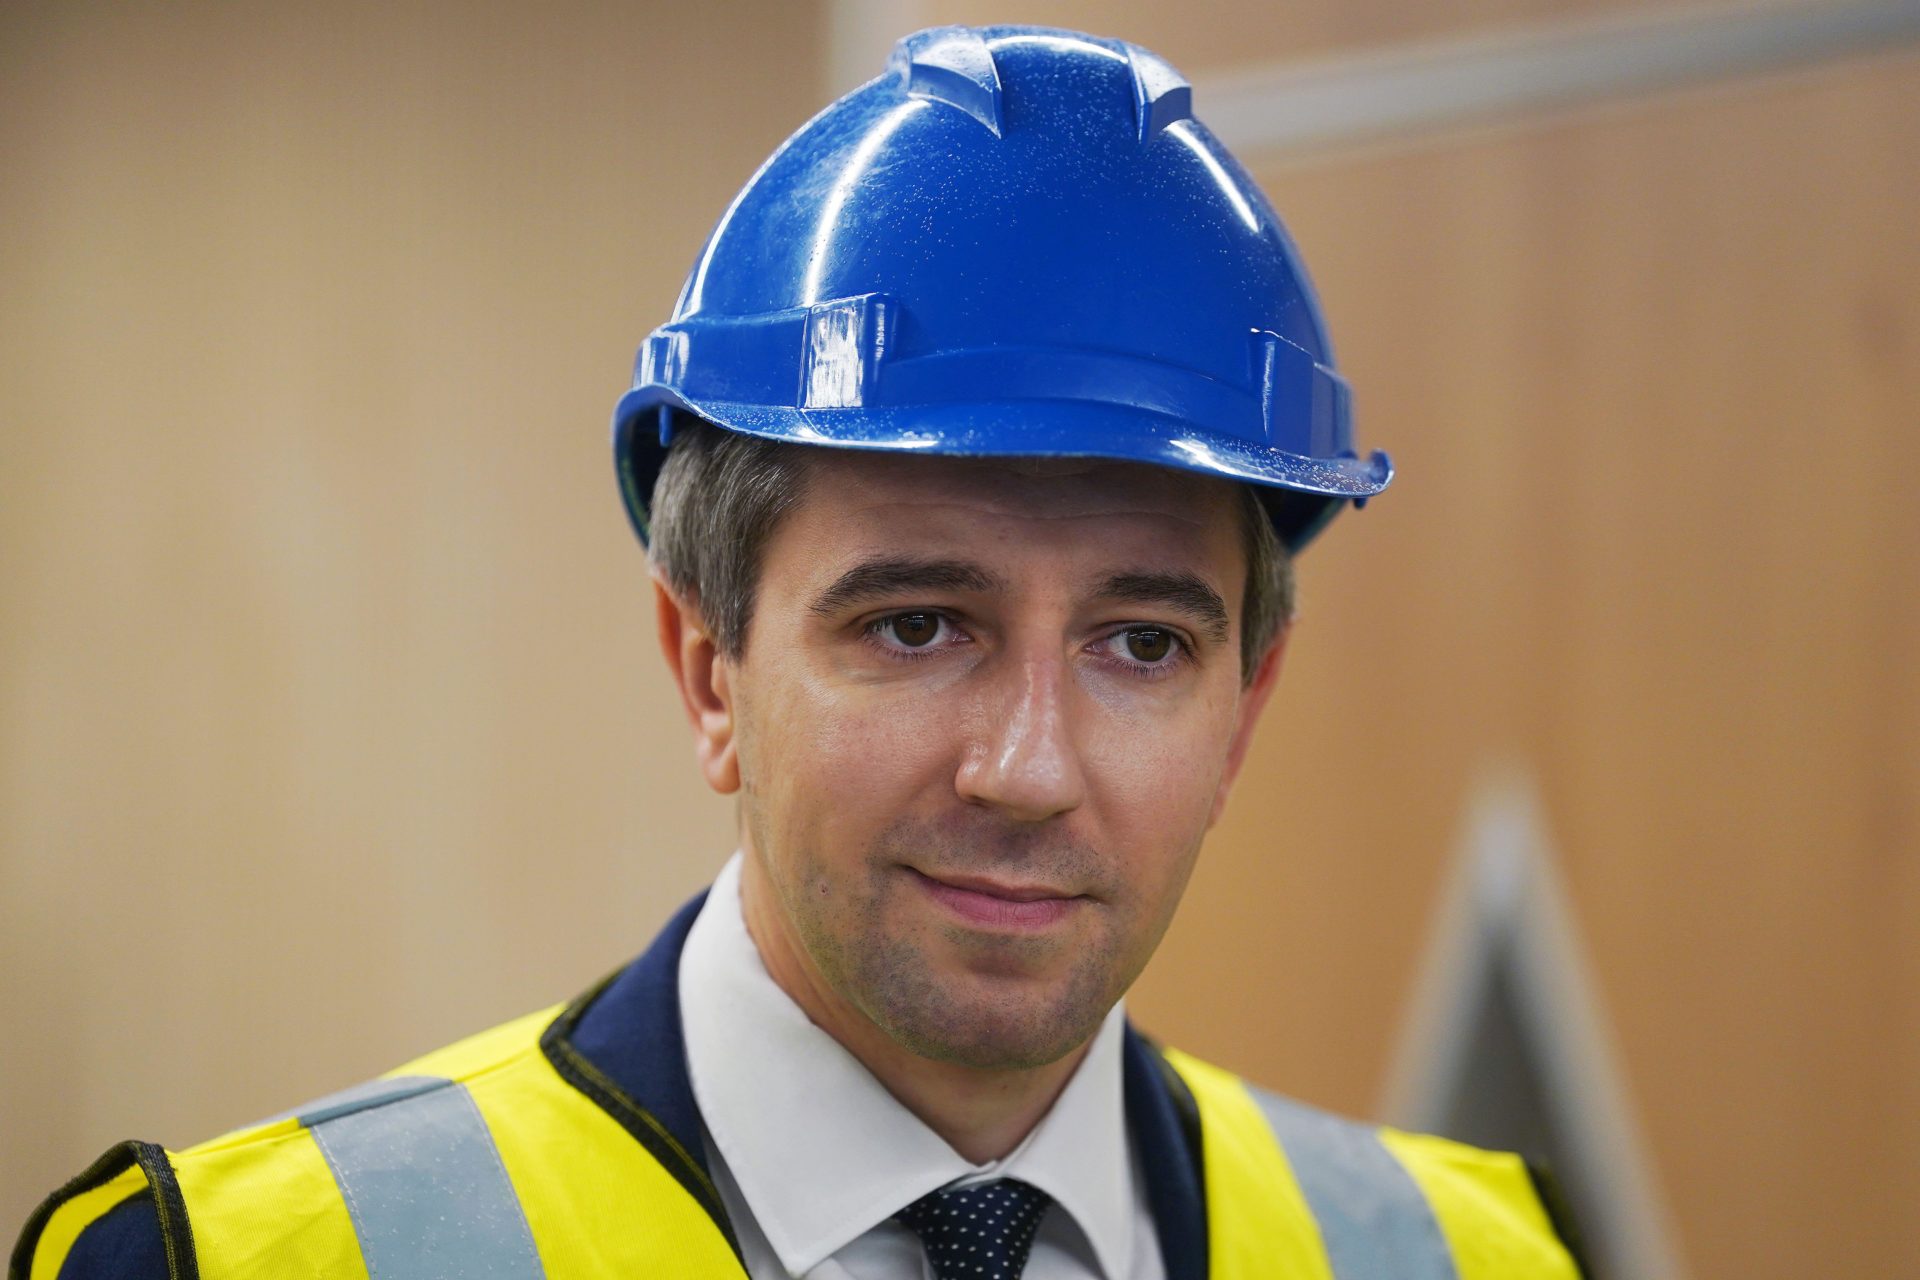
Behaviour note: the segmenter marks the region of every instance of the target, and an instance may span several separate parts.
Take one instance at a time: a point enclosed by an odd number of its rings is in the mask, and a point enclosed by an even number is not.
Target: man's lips
[[[1009,884],[979,877],[952,875],[933,876],[908,867],[916,883],[939,904],[973,924],[999,928],[1032,929],[1055,924],[1084,902],[1082,897],[1044,886]]]

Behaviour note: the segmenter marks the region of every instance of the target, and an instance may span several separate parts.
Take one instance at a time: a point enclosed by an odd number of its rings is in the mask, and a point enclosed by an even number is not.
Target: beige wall
[[[1920,190],[1920,55],[1905,54],[1263,175],[1317,271],[1366,439],[1393,444],[1402,479],[1304,561],[1304,621],[1242,790],[1136,1007],[1170,1034],[1313,1098],[1359,1112],[1375,1105],[1443,873],[1479,775],[1515,763],[1536,777],[1627,1078],[1693,1271],[1699,1276],[1904,1275],[1920,1264],[1909,1207],[1920,1194],[1914,1060],[1920,945],[1920,506],[1910,480],[1920,466],[1920,247],[1911,230]]]
[[[409,1053],[572,992],[631,953],[729,848],[730,812],[701,788],[653,649],[642,559],[616,498],[605,430],[639,338],[666,314],[708,225],[760,159],[816,105],[817,16],[808,5],[716,5],[396,6],[8,7],[0,21],[0,243],[7,258],[0,302],[0,836],[1,1218],[17,1223],[34,1197],[122,1136],[186,1143],[389,1066]]]
[[[1170,4],[1160,0],[1050,0],[1025,4],[1003,0],[922,0],[908,6],[930,23],[1037,23],[1102,32],[1145,45],[1186,71],[1258,61],[1356,53],[1399,42],[1480,34],[1548,20],[1602,20],[1612,16],[1682,8],[1685,0],[1661,0],[1652,4],[1630,0],[1442,0],[1353,3],[1340,0],[1301,0],[1284,5],[1265,0],[1209,0],[1204,4]]]
[[[5,9],[0,21],[0,1002],[0,1218],[16,1223],[38,1194],[126,1135],[183,1144],[363,1076],[468,1029],[571,993],[631,953],[725,851],[727,810],[702,792],[652,642],[639,560],[614,497],[603,427],[637,338],[664,315],[705,228],[762,155],[818,104],[823,15],[810,5],[471,7],[406,19],[379,8],[136,11],[72,5]],[[1515,761],[1537,778],[1626,1074],[1696,1275],[1900,1274],[1920,1268],[1920,1086],[1920,555],[1913,404],[1920,403],[1920,255],[1912,236],[1920,59],[1907,54],[1289,166],[1248,157],[1296,232],[1326,297],[1367,443],[1393,447],[1404,477],[1380,504],[1342,522],[1303,565],[1306,614],[1245,784],[1134,1007],[1150,1029],[1306,1097],[1361,1113],[1376,1105],[1444,868],[1480,769]],[[1253,6],[1048,5],[1043,21],[1094,23],[1154,44],[1190,70],[1571,12],[1520,3],[1298,6],[1284,27]],[[933,20],[1008,15],[954,2]]]

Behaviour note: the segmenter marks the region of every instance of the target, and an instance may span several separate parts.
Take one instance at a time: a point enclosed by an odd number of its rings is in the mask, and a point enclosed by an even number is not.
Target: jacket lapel
[[[643,954],[603,986],[596,995],[589,995],[566,1037],[573,1047],[631,1100],[656,1120],[708,1174],[702,1125],[689,1078],[678,986],[679,958],[689,932],[706,898],[704,891],[678,911]]]
[[[1206,1280],[1208,1273],[1208,1238],[1198,1110],[1189,1092],[1155,1046],[1127,1023],[1123,1051],[1124,1099],[1131,1135],[1138,1151],[1168,1280]]]

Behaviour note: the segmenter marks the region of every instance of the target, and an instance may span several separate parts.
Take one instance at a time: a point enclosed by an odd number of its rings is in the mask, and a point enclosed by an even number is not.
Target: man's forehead
[[[803,603],[817,614],[834,614],[870,600],[934,590],[1051,599],[1105,598],[1207,600],[1196,616],[1210,634],[1229,626],[1223,600],[1237,598],[1246,565],[1244,497],[1231,482],[1138,464],[1087,458],[987,458],[919,457],[821,449],[810,455],[801,500],[777,525],[762,570],[762,592]]]
[[[1242,501],[1232,483],[1216,478],[1133,462],[1087,457],[963,457],[902,454],[822,448],[808,458],[807,506],[820,515],[857,519],[864,514],[883,515],[897,508],[973,510],[998,516],[1055,519],[1135,516],[1206,529],[1233,515]]]

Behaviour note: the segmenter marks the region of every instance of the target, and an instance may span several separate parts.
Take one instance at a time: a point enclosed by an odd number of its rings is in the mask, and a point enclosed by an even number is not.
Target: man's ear
[[[1257,665],[1253,678],[1242,690],[1236,713],[1236,721],[1227,757],[1208,820],[1209,829],[1217,823],[1223,812],[1229,792],[1244,762],[1257,722],[1277,683],[1291,627],[1290,623],[1282,627]]]
[[[731,664],[718,650],[696,606],[680,598],[657,570],[653,571],[659,644],[679,691],[694,733],[697,762],[710,786],[721,795],[739,790],[740,778],[735,739],[736,723],[730,684]]]

